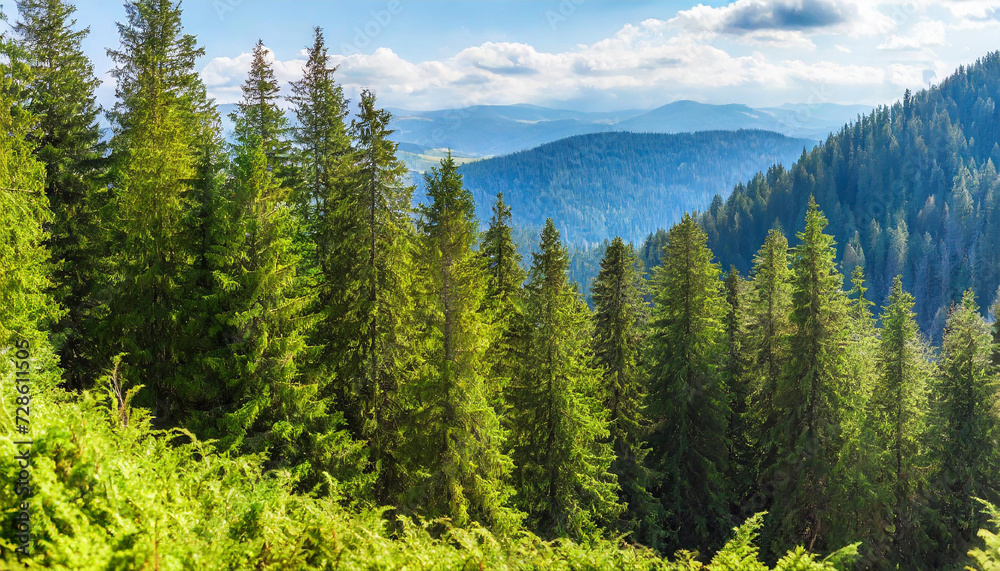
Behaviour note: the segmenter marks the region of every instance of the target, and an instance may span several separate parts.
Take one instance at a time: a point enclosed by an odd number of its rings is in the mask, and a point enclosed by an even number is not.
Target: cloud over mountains
[[[350,95],[367,86],[375,90],[384,104],[421,109],[526,102],[542,104],[565,103],[609,107],[648,107],[684,97],[713,102],[740,101],[759,104],[792,101],[860,102],[859,98],[892,100],[905,88],[921,87],[927,77],[942,76],[964,60],[966,50],[984,54],[999,28],[1000,0],[962,0],[955,2],[934,2],[923,0],[741,0],[719,7],[699,5],[678,12],[672,17],[623,24],[614,34],[594,42],[559,51],[544,51],[529,43],[495,41],[467,47],[445,57],[416,62],[374,41],[367,51],[342,49],[330,59]],[[211,59],[203,73],[212,94],[222,103],[237,101],[241,82],[249,67],[248,54]],[[286,82],[298,78],[305,60],[303,54],[284,54],[275,61],[277,76]],[[958,33],[966,44],[980,42],[983,46],[957,46]],[[969,29],[980,30],[970,38]]]

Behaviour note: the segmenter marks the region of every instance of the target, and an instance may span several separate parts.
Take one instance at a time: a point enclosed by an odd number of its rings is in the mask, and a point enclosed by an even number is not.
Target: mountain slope
[[[491,106],[483,105],[450,110],[420,111],[393,109],[393,140],[431,149],[450,149],[458,155],[470,157],[483,157],[514,152],[575,135],[624,131],[666,133],[673,133],[714,130],[761,129],[774,131],[790,136],[820,140],[870,107],[827,104],[811,105],[806,104],[766,109],[755,109],[742,105],[713,105],[687,101],[678,101],[647,111],[629,111],[596,113],[553,109],[529,105]]]
[[[690,132],[706,130],[758,129],[786,133],[791,129],[771,113],[761,112],[741,104],[709,105],[687,100],[683,100],[666,105],[619,123],[615,126],[622,130],[642,132]]]
[[[742,185],[724,202],[718,199],[702,219],[714,251],[725,266],[732,263],[745,272],[769,228],[778,225],[790,233],[800,228],[809,196],[813,194],[830,219],[829,230],[837,237],[847,276],[853,265],[865,265],[871,284],[870,299],[881,305],[896,274],[902,274],[904,286],[915,294],[921,325],[935,336],[941,331],[949,306],[971,287],[984,307],[992,302],[1000,280],[1000,178],[995,167],[1000,158],[1000,52],[995,52],[956,72],[937,87],[911,95],[888,107],[882,107],[850,124],[788,169],[776,167]]]
[[[497,193],[502,192],[512,209],[515,223],[525,228],[541,228],[546,217],[552,217],[568,243],[577,245],[592,244],[614,236],[638,241],[657,228],[674,222],[686,211],[706,208],[717,193],[772,163],[790,163],[816,142],[763,131],[715,131],[684,134],[641,134],[622,132],[581,135],[551,143],[526,151],[464,164],[459,170],[477,202],[477,215],[486,222]]]
[[[607,130],[610,125],[637,114],[642,111],[627,111],[619,113],[588,113],[524,105],[496,106],[481,105],[458,109],[427,111],[392,110],[393,116],[394,140],[425,146],[434,149],[450,149],[469,156],[489,156],[514,152],[577,134]]]

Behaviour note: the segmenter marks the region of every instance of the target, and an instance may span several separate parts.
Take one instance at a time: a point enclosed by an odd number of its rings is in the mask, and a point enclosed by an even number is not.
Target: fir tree
[[[328,65],[328,50],[321,28],[315,28],[313,45],[308,50],[308,57],[302,79],[292,83],[290,99],[297,121],[293,136],[297,152],[297,160],[302,178],[302,190],[296,201],[303,221],[316,242],[320,264],[324,263],[336,237],[330,233],[331,228],[324,224],[335,212],[351,157],[351,143],[345,123],[348,110],[342,87],[335,80],[336,68]]]
[[[104,147],[98,122],[100,108],[93,93],[100,84],[81,45],[89,33],[89,28],[77,29],[74,17],[75,7],[62,0],[19,0],[18,6],[20,18],[14,28],[24,55],[33,72],[27,87],[25,109],[37,119],[28,135],[35,149],[35,155],[45,166],[45,192],[54,216],[48,227],[47,244],[55,263],[52,274],[56,298],[66,310],[62,319],[53,329],[53,337],[59,351],[67,385],[79,389],[96,377],[92,339],[91,308],[95,303],[91,289],[96,279],[95,257],[101,240],[96,222],[98,180],[102,173]]]
[[[419,382],[411,383],[407,391],[415,409],[409,416],[405,450],[411,474],[417,472],[406,498],[409,505],[420,505],[419,512],[429,517],[448,516],[461,527],[475,520],[502,532],[513,532],[522,516],[508,507],[513,491],[509,483],[511,460],[503,453],[505,436],[487,391],[488,364],[483,360],[491,338],[490,325],[479,311],[485,294],[486,274],[481,259],[473,249],[479,235],[472,194],[464,188],[455,162],[450,155],[424,176],[429,204],[421,208],[418,261],[425,340],[422,344],[427,362]]]
[[[653,314],[649,352],[651,379],[650,410],[654,423],[650,439],[652,466],[662,475],[657,494],[669,517],[668,542],[673,549],[719,545],[730,527],[728,512],[730,492],[725,476],[728,451],[727,426],[730,412],[720,365],[726,354],[724,319],[726,302],[718,267],[706,245],[707,237],[692,216],[687,216],[670,230],[661,265],[655,272],[653,279]]]
[[[755,453],[752,461],[761,496],[753,505],[753,509],[763,509],[770,505],[774,490],[762,478],[777,462],[776,445],[776,431],[781,418],[774,397],[789,356],[788,342],[791,331],[791,274],[787,238],[778,230],[772,228],[754,259],[753,278],[748,296],[748,326],[746,375],[750,390],[746,425],[753,428],[747,437]]]
[[[780,420],[776,428],[777,464],[771,471],[770,480],[775,489],[774,504],[770,516],[778,531],[771,549],[778,552],[786,545],[803,543],[810,549],[823,549],[829,526],[824,527],[822,516],[830,507],[831,477],[841,446],[840,423],[848,411],[842,409],[844,386],[844,357],[848,342],[848,310],[842,276],[836,268],[834,238],[824,233],[827,221],[813,199],[808,208],[805,229],[797,235],[802,243],[794,249],[792,257],[793,272],[790,353],[787,370],[778,383],[774,399]]]
[[[325,283],[335,289],[328,293],[330,321],[336,328],[328,333],[329,362],[336,363],[336,391],[342,396],[341,405],[346,411],[349,426],[356,438],[367,441],[372,452],[373,466],[381,476],[375,493],[383,500],[394,497],[402,486],[393,454],[398,441],[397,425],[401,410],[398,391],[414,368],[414,334],[412,304],[412,265],[414,230],[410,215],[412,187],[405,184],[406,166],[395,157],[396,145],[390,140],[389,113],[376,107],[375,95],[364,90],[359,105],[359,113],[351,128],[356,150],[352,157],[354,174],[346,191],[331,217],[339,239],[330,254],[330,274]]]
[[[567,278],[567,250],[560,242],[558,233],[550,218],[543,229],[538,252],[534,253],[527,286],[526,321],[530,325],[517,376],[509,388],[511,411],[508,417],[515,465],[514,480],[518,491],[517,504],[528,516],[529,527],[545,537],[567,536],[580,538],[612,525],[624,509],[618,502],[619,489],[614,475],[609,471],[615,454],[608,442],[608,424],[599,403],[598,372],[592,362],[589,345],[588,309]]]
[[[491,399],[499,412],[503,410],[503,392],[517,369],[516,361],[518,346],[523,340],[523,285],[527,275],[521,266],[521,257],[514,242],[510,207],[503,202],[503,193],[498,193],[489,226],[483,236],[479,250],[483,258],[487,274],[486,291],[483,310],[488,314],[495,333],[487,358],[491,363],[490,382]]]
[[[859,264],[853,267],[851,276],[852,288],[847,294],[849,339],[844,351],[844,382],[841,393],[840,408],[843,413],[840,422],[841,445],[833,472],[829,507],[827,512],[826,539],[833,544],[864,539],[864,550],[869,558],[874,558],[876,538],[884,536],[884,520],[870,507],[879,503],[875,461],[878,454],[868,421],[868,403],[872,388],[876,381],[878,338],[871,307],[875,305],[866,298],[868,290],[863,266]]]
[[[0,143],[0,226],[3,230],[0,234],[0,346],[10,353],[0,362],[0,372],[6,380],[14,378],[15,361],[24,362],[18,350],[26,350],[34,361],[29,361],[32,371],[47,373],[56,372],[57,363],[48,344],[47,331],[62,315],[51,295],[50,262],[45,242],[44,225],[52,222],[52,216],[45,193],[45,166],[35,158],[33,145],[29,141],[33,119],[17,102],[22,100],[25,86],[24,79],[31,73],[18,59],[17,49],[6,37],[0,36],[0,129],[5,134]]]
[[[489,300],[502,305],[515,298],[526,278],[526,274],[521,266],[521,256],[514,241],[511,223],[512,216],[510,208],[503,200],[503,194],[499,193],[493,207],[493,213],[489,227],[484,235],[480,249],[486,260],[489,279],[487,289]]]
[[[170,0],[136,0],[126,4],[127,24],[119,24],[122,48],[108,52],[117,65],[112,74],[117,80],[118,103],[110,114],[114,128],[111,150],[113,195],[109,209],[111,213],[110,255],[106,262],[110,317],[104,324],[109,345],[102,348],[108,356],[125,351],[125,378],[143,378],[156,400],[157,419],[167,422],[179,414],[184,402],[199,399],[212,386],[182,370],[193,341],[183,333],[189,330],[191,307],[197,306],[201,292],[191,288],[196,241],[192,239],[191,212],[201,211],[200,194],[191,195],[199,173],[198,141],[204,132],[206,106],[210,107],[194,63],[204,52],[196,46],[194,37],[183,33],[180,8]]]
[[[888,514],[888,521],[881,521],[880,531],[889,529],[881,538],[883,545],[866,545],[866,549],[873,550],[880,560],[891,560],[904,567],[919,565],[919,556],[926,544],[920,540],[923,514],[920,509],[925,491],[927,455],[925,443],[926,433],[927,385],[932,373],[928,349],[921,338],[912,308],[915,302],[913,296],[903,290],[901,276],[894,279],[887,306],[883,310],[881,336],[877,353],[877,375],[868,409],[868,420],[875,442],[876,483],[879,488],[879,504],[867,506],[867,510],[880,514]]]
[[[641,361],[645,326],[648,319],[648,309],[644,301],[645,285],[641,270],[633,249],[617,236],[606,248],[599,272],[591,290],[595,310],[593,348],[596,363],[602,370],[601,386],[604,407],[609,413],[609,439],[616,455],[610,471],[617,477],[621,490],[619,501],[628,508],[619,524],[620,531],[633,533],[633,539],[651,546],[658,545],[662,515],[656,502],[649,490],[655,478],[645,463],[649,450],[644,446],[648,423],[644,413],[646,404],[645,374]]]
[[[993,317],[993,365],[1000,371],[1000,287],[998,287],[994,301],[991,307],[991,313]]]
[[[1000,383],[991,361],[992,343],[989,327],[980,314],[973,291],[969,290],[963,296],[962,303],[953,309],[946,325],[941,352],[940,377],[934,388],[935,430],[939,435],[937,452],[941,468],[939,497],[942,514],[952,535],[940,549],[946,553],[964,547],[984,521],[977,498],[996,504],[1000,499],[1000,452],[996,446],[1000,425],[996,404],[1000,395]]]
[[[322,384],[307,374],[309,351],[305,338],[316,317],[310,313],[312,290],[298,273],[298,259],[294,248],[295,220],[288,200],[289,190],[281,185],[269,168],[262,143],[237,146],[230,189],[219,202],[220,219],[210,260],[214,269],[217,315],[223,338],[228,341],[221,358],[214,362],[222,387],[219,405],[205,417],[216,420],[215,434],[222,447],[250,452],[268,451],[270,465],[291,468],[295,474],[315,484],[324,470],[346,480],[354,477],[363,456],[347,435],[337,431],[344,417],[328,412],[328,403],[321,398]]]
[[[316,28],[302,80],[292,83],[290,101],[297,119],[297,126],[293,132],[297,167],[303,179],[293,199],[299,222],[297,237],[301,243],[303,271],[315,275],[320,322],[314,330],[312,342],[322,348],[317,364],[317,374],[329,375],[335,373],[340,343],[336,337],[341,334],[343,308],[339,306],[343,286],[348,284],[355,259],[350,249],[341,244],[344,235],[352,230],[358,219],[351,202],[357,181],[350,176],[353,158],[351,143],[344,120],[348,111],[342,88],[334,80],[335,68],[329,67],[327,49],[322,31]],[[349,383],[333,383],[323,392],[334,399],[338,407],[346,409],[351,400]]]
[[[847,293],[850,301],[850,314],[853,319],[854,325],[852,332],[855,337],[870,337],[875,328],[875,320],[871,309],[875,304],[867,299],[868,286],[867,288],[864,269],[863,265],[857,265],[852,268],[851,277],[852,289]]]
[[[242,99],[230,116],[234,123],[234,134],[237,142],[245,147],[253,145],[257,140],[263,146],[269,166],[283,178],[288,175],[288,168],[290,164],[290,143],[288,139],[290,128],[288,120],[278,103],[281,98],[280,89],[274,74],[273,65],[273,57],[269,49],[265,47],[262,40],[258,40],[252,52],[251,67],[247,78],[242,87]]]
[[[724,322],[728,352],[723,373],[729,399],[730,415],[728,423],[730,436],[729,471],[727,477],[733,486],[735,513],[739,513],[741,520],[753,516],[752,496],[756,481],[753,465],[753,452],[748,410],[752,389],[747,372],[748,359],[747,300],[749,284],[735,267],[731,266],[724,279],[726,301]]]

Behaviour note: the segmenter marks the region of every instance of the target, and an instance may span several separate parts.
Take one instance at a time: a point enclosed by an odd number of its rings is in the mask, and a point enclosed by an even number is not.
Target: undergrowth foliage
[[[758,514],[734,531],[733,539],[705,565],[691,552],[681,552],[673,562],[617,537],[577,542],[566,540],[544,541],[527,531],[504,538],[476,525],[453,528],[447,518],[424,520],[394,515],[385,508],[346,510],[334,495],[322,497],[293,493],[294,479],[287,470],[261,471],[261,457],[224,453],[183,429],[162,430],[151,427],[149,410],[133,407],[119,396],[117,372],[110,373],[96,389],[74,396],[55,386],[52,375],[40,382],[33,413],[34,494],[30,500],[35,538],[33,555],[22,560],[27,569],[386,569],[399,568],[437,570],[486,569],[766,570],[754,542],[764,514]],[[856,548],[852,546],[822,559],[798,550],[787,553],[775,570],[844,570]],[[0,468],[6,474],[15,473],[15,434],[0,437]],[[9,480],[0,487],[0,501],[6,513],[13,512],[20,500]],[[9,539],[2,542],[7,564],[15,563]],[[11,395],[11,375],[3,376],[0,394]],[[12,427],[9,403],[3,402],[2,423]]]

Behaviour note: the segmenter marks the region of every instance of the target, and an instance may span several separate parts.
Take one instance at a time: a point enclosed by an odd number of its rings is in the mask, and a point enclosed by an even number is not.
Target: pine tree
[[[489,278],[487,292],[490,300],[500,304],[508,303],[519,291],[527,276],[521,266],[521,257],[514,242],[511,224],[512,215],[510,208],[503,200],[503,194],[499,193],[493,207],[493,213],[488,230],[485,232],[480,250],[486,259]]]
[[[485,294],[486,274],[481,259],[473,249],[479,235],[472,194],[464,188],[454,160],[449,156],[424,176],[429,204],[422,207],[419,225],[419,268],[426,366],[419,381],[410,384],[407,391],[415,409],[409,416],[405,453],[411,473],[418,473],[407,494],[406,503],[428,517],[448,516],[461,527],[474,520],[502,532],[512,532],[519,524],[522,516],[508,507],[513,492],[509,480],[512,463],[503,452],[505,436],[487,391],[488,364],[483,360],[491,338],[490,326],[479,311]]]
[[[516,361],[518,346],[523,340],[523,285],[527,275],[521,266],[521,257],[514,242],[510,207],[503,202],[503,194],[499,193],[493,207],[493,214],[488,228],[484,234],[479,250],[484,260],[487,274],[486,292],[483,311],[488,314],[495,333],[487,358],[491,364],[490,381],[491,398],[498,411],[503,411],[503,392],[517,369]]]
[[[991,313],[993,317],[993,365],[1000,371],[1000,287],[998,287],[994,301],[991,307]]]
[[[28,141],[33,119],[17,102],[23,100],[25,79],[31,72],[18,61],[19,52],[6,37],[0,36],[0,129],[5,134],[0,143],[0,228],[4,228],[0,235],[0,346],[8,348],[10,353],[0,364],[0,373],[6,379],[13,377],[17,362],[26,361],[19,350],[25,350],[33,360],[29,361],[32,371],[55,372],[57,365],[47,338],[48,328],[62,316],[51,294],[49,253],[44,243],[44,226],[53,220],[45,194],[45,166],[35,158],[33,145]]]
[[[406,168],[395,156],[396,146],[390,139],[389,113],[376,107],[375,95],[364,90],[359,105],[359,113],[351,128],[356,150],[353,156],[353,173],[347,192],[339,202],[331,217],[339,239],[330,255],[329,268],[333,271],[326,283],[335,289],[328,294],[330,318],[328,322],[336,324],[328,339],[328,357],[336,366],[336,390],[341,396],[340,405],[346,412],[349,426],[357,439],[368,441],[374,466],[380,477],[375,494],[385,502],[396,496],[402,486],[393,454],[397,443],[397,426],[401,410],[398,392],[414,368],[414,333],[412,304],[413,224],[410,218],[412,187],[405,184]]]
[[[756,488],[756,476],[753,466],[754,451],[752,446],[749,407],[752,394],[752,385],[747,374],[747,367],[749,362],[747,321],[748,313],[748,292],[750,284],[745,280],[735,266],[731,266],[724,279],[726,302],[724,323],[726,334],[727,355],[723,374],[729,400],[730,414],[728,422],[730,438],[729,463],[727,478],[733,485],[734,513],[739,513],[741,520],[753,516],[753,495]]]
[[[223,448],[249,452],[268,452],[270,466],[289,468],[307,483],[321,482],[320,474],[325,471],[353,486],[364,457],[358,446],[339,428],[344,416],[328,412],[328,403],[320,395],[323,385],[308,375],[307,364],[310,350],[305,339],[316,318],[310,313],[312,290],[298,272],[298,260],[294,246],[295,220],[288,198],[289,192],[269,169],[263,144],[237,145],[230,188],[219,202],[219,223],[210,262],[214,268],[216,300],[212,306],[220,308],[216,318],[227,344],[214,366],[223,388],[218,404],[200,422],[216,424],[206,430]]]
[[[851,278],[852,288],[847,294],[847,305],[849,339],[845,349],[841,408],[840,432],[842,441],[831,481],[829,507],[824,515],[827,541],[835,545],[863,539],[865,547],[864,551],[869,558],[875,558],[875,546],[884,536],[884,519],[870,508],[878,503],[878,486],[876,480],[876,459],[879,453],[869,425],[868,406],[872,388],[876,381],[878,337],[871,308],[874,304],[867,299],[867,287],[863,265],[853,266]]]
[[[254,145],[257,140],[264,148],[268,166],[282,178],[287,178],[291,161],[291,145],[288,139],[290,128],[288,120],[278,103],[281,98],[280,87],[275,77],[273,67],[273,57],[269,49],[265,47],[261,39],[253,49],[251,66],[248,76],[242,87],[242,98],[230,116],[234,123],[234,134],[237,142],[244,147]]]
[[[953,309],[946,325],[941,352],[940,377],[933,390],[935,410],[935,430],[939,435],[937,452],[941,469],[939,496],[942,514],[952,534],[940,548],[944,552],[953,552],[971,540],[984,521],[977,498],[996,504],[1000,499],[1000,453],[996,444],[1000,431],[1000,420],[996,404],[1000,395],[1000,380],[991,362],[992,342],[989,327],[980,314],[973,291],[969,290],[963,296],[961,304]]]
[[[156,400],[157,419],[164,422],[183,415],[184,402],[199,399],[213,388],[202,379],[192,377],[183,369],[193,341],[184,334],[191,322],[190,309],[198,304],[201,293],[191,286],[197,241],[192,238],[191,213],[201,211],[200,193],[191,196],[199,175],[198,141],[205,131],[207,99],[194,63],[204,52],[196,46],[194,36],[183,34],[180,8],[170,0],[136,0],[126,4],[128,23],[119,25],[121,49],[108,52],[117,65],[112,74],[117,80],[118,103],[110,114],[114,127],[111,161],[112,188],[109,245],[112,253],[105,262],[110,318],[104,321],[106,346],[102,348],[108,358],[120,352],[127,353],[124,378],[142,378]]]
[[[91,286],[96,279],[94,263],[100,239],[95,219],[98,180],[102,173],[104,146],[98,121],[100,110],[93,93],[101,82],[94,76],[93,65],[84,53],[81,45],[90,28],[78,29],[74,17],[75,7],[62,0],[19,0],[18,6],[20,18],[14,28],[25,57],[32,70],[32,78],[27,87],[25,109],[37,119],[27,136],[34,146],[34,154],[45,167],[45,193],[54,216],[48,227],[47,244],[55,264],[52,276],[56,298],[67,311],[53,330],[54,341],[58,349],[68,386],[80,389],[96,376],[92,341],[88,332],[92,332],[91,308],[95,303]]]
[[[293,137],[297,153],[297,162],[303,179],[302,190],[296,201],[302,219],[317,245],[319,261],[323,264],[337,237],[331,234],[329,226],[323,224],[335,211],[343,187],[351,152],[351,143],[345,123],[348,110],[342,87],[335,80],[336,67],[329,67],[327,46],[321,29],[314,29],[314,43],[308,50],[308,57],[302,79],[291,84],[292,95],[288,99],[292,103],[297,122]]]
[[[619,488],[610,469],[615,454],[607,441],[609,435],[608,424],[599,402],[598,375],[589,350],[590,333],[588,309],[567,278],[567,250],[560,242],[558,232],[550,218],[543,229],[538,252],[534,253],[527,289],[526,322],[531,324],[520,360],[519,372],[509,388],[511,407],[509,417],[517,504],[527,515],[528,527],[546,538],[565,535],[575,538],[586,536],[613,524],[624,508],[618,503]]]
[[[852,289],[847,293],[850,301],[850,314],[853,319],[854,325],[851,332],[856,336],[870,336],[875,327],[875,320],[871,309],[875,304],[867,298],[868,286],[867,288],[864,269],[863,265],[857,265],[852,268],[851,277]]]
[[[921,338],[913,309],[914,297],[903,290],[901,276],[894,279],[887,306],[883,309],[881,337],[877,353],[877,375],[868,409],[868,422],[872,430],[877,455],[875,461],[879,504],[869,504],[866,510],[879,514],[889,514],[888,521],[882,521],[879,530],[888,530],[880,539],[885,545],[866,545],[881,561],[891,560],[906,568],[917,565],[925,544],[921,539],[922,515],[920,508],[925,493],[927,454],[925,443],[926,433],[927,385],[932,373],[928,348]]]
[[[662,475],[657,494],[668,516],[668,543],[673,549],[719,545],[730,529],[729,510],[730,490],[725,478],[728,450],[727,426],[730,413],[720,363],[724,363],[726,351],[724,319],[726,302],[719,269],[706,245],[707,237],[692,216],[686,214],[684,219],[670,230],[661,266],[655,271],[652,284],[654,301],[649,353],[651,378],[650,411],[654,423],[650,438],[652,466]]]
[[[297,239],[301,242],[303,272],[315,276],[320,322],[314,330],[311,342],[322,349],[317,362],[317,375],[331,375],[335,373],[342,324],[339,303],[355,260],[351,250],[340,245],[343,238],[359,220],[349,205],[357,181],[351,177],[353,152],[345,123],[347,105],[342,89],[334,79],[335,68],[328,67],[327,47],[321,30],[316,28],[302,80],[292,83],[290,101],[297,119],[297,126],[293,132],[297,167],[302,179],[293,198],[299,223]],[[333,383],[323,393],[333,398],[338,408],[347,409],[351,401],[348,383]]]
[[[646,404],[645,372],[641,362],[645,326],[648,320],[648,308],[644,300],[645,284],[639,264],[632,247],[617,236],[607,247],[591,291],[595,310],[593,348],[596,363],[602,370],[601,386],[604,408],[609,411],[609,440],[616,455],[610,471],[617,477],[621,490],[619,501],[628,508],[618,526],[621,532],[632,532],[634,540],[650,546],[658,545],[662,517],[658,504],[650,492],[655,477],[645,463],[649,450],[644,446],[648,423],[644,413]]]
[[[753,466],[761,497],[751,504],[754,510],[765,509],[772,502],[774,489],[763,479],[777,463],[776,432],[782,415],[773,400],[789,357],[788,343],[791,330],[791,274],[787,239],[779,230],[771,229],[763,245],[754,257],[753,278],[748,296],[747,355],[746,375],[750,390],[746,425],[753,428],[748,437],[754,451]]]
[[[840,422],[849,411],[844,410],[844,358],[848,342],[848,306],[843,289],[843,277],[836,268],[834,238],[824,233],[827,221],[815,201],[810,200],[805,228],[797,237],[803,242],[792,251],[793,273],[790,354],[787,370],[776,388],[774,400],[780,417],[775,436],[777,443],[777,465],[772,469],[769,480],[775,491],[771,525],[777,528],[771,548],[775,553],[788,545],[803,543],[809,550],[826,548],[825,534],[830,528],[823,525],[822,516],[829,509],[832,492],[831,477],[841,446]]]

